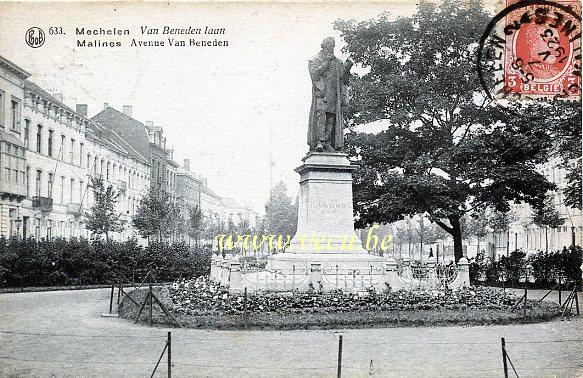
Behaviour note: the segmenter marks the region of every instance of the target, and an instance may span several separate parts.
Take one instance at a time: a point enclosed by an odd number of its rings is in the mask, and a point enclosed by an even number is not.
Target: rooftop
[[[91,119],[99,125],[94,130],[97,132],[101,131],[102,135],[106,136],[110,141],[126,147],[128,154],[139,161],[149,164],[151,159],[150,145],[145,125],[129,116],[110,107],[107,107]]]

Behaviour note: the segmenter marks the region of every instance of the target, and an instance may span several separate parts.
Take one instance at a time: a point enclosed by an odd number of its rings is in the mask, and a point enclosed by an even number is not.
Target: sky
[[[144,123],[149,120],[162,127],[177,163],[190,158],[192,171],[208,179],[209,186],[216,192],[262,212],[271,188],[280,180],[284,180],[293,198],[299,190],[299,175],[293,171],[307,152],[306,137],[311,94],[311,85],[307,69],[307,61],[319,51],[322,38],[329,36],[337,37],[336,54],[340,55],[341,40],[332,23],[338,19],[367,20],[387,11],[394,17],[415,12],[415,2],[395,1],[390,3],[298,4],[263,4],[241,3],[221,4],[113,3],[105,4],[83,3],[0,3],[0,54],[31,73],[30,79],[52,93],[62,93],[66,104],[73,108],[78,103],[88,104],[90,117],[99,112],[105,103],[121,111],[124,104],[133,106],[133,117]],[[225,35],[207,37],[230,41],[228,47],[131,47],[130,40],[167,40],[168,35],[141,35],[140,26],[162,29],[166,25],[175,28],[198,27],[225,28]],[[101,48],[76,47],[78,38],[91,41],[96,38],[76,35],[76,28],[114,28],[131,30],[128,37],[97,36],[102,41],[122,41],[123,47]],[[33,25],[45,30],[46,42],[39,48],[27,47],[24,35]],[[64,35],[48,34],[49,27],[62,27]],[[176,36],[177,39],[200,38],[204,36]]]

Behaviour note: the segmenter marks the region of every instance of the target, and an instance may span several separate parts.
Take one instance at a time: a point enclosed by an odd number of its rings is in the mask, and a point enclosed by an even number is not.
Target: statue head
[[[321,44],[321,48],[325,51],[331,52],[333,53],[335,45],[335,39],[332,37],[328,37],[324,39]]]

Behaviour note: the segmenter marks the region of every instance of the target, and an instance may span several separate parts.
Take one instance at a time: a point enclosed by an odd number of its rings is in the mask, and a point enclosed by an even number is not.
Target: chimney
[[[53,97],[59,101],[59,102],[63,103],[63,94],[61,93],[55,93],[57,94],[53,94]]]
[[[88,105],[86,104],[76,104],[76,112],[80,115],[84,117],[87,117],[88,111]]]
[[[186,171],[189,172],[190,172],[190,159],[184,159],[184,164],[183,164]]]
[[[128,105],[124,105],[123,108],[123,113],[128,116],[131,117],[132,115],[132,106]]]
[[[110,105],[106,102],[104,102],[103,106],[104,110],[108,108],[109,106]]]

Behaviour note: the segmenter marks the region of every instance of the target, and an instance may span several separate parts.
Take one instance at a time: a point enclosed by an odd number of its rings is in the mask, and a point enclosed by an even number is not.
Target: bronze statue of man
[[[343,127],[344,129],[343,110],[348,103],[347,93],[351,67],[353,63],[348,60],[344,63],[334,55],[335,40],[331,37],[326,37],[321,44],[321,51],[309,61],[308,67],[312,82],[312,100],[309,121],[308,136],[307,141],[311,151],[326,152],[343,151],[344,144]]]

